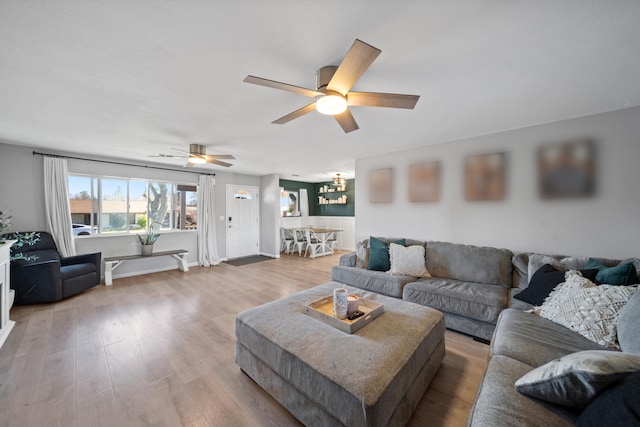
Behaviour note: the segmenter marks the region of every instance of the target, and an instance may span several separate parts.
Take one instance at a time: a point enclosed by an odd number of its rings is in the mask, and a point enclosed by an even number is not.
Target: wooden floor
[[[192,268],[187,274],[178,270],[115,280],[112,287],[99,286],[76,297],[54,304],[12,308],[11,317],[18,322],[0,352],[0,426],[7,426],[278,426],[299,425],[296,419],[234,365],[234,318],[241,311],[328,281],[331,266],[338,263],[338,254],[313,260],[286,255],[281,258],[240,267],[223,264],[210,268]],[[410,421],[411,426],[464,426],[485,366],[488,347],[465,336],[447,330],[446,339],[447,354],[443,364]]]

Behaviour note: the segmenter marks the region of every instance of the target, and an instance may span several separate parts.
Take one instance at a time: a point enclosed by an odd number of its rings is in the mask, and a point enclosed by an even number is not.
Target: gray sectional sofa
[[[384,272],[370,271],[363,267],[364,245],[359,245],[359,252],[343,255],[338,266],[332,268],[332,280],[435,308],[443,312],[448,328],[491,341],[488,365],[468,420],[468,426],[557,426],[574,425],[580,413],[564,407],[534,400],[517,392],[514,386],[516,380],[535,368],[566,355],[583,350],[613,350],[603,347],[556,323],[526,311],[534,306],[512,297],[527,288],[529,281],[529,253],[514,254],[509,250],[439,242],[407,240],[407,246],[415,244],[426,245],[426,266],[432,277],[420,278],[405,276],[393,276]],[[633,339],[632,352],[640,354],[640,292],[634,297],[636,309],[626,320],[626,340]],[[597,258],[598,261],[608,266],[618,265],[621,261]],[[636,270],[640,273],[640,261],[635,259]],[[618,338],[622,345],[621,331],[618,327]],[[382,239],[388,242],[399,239]],[[562,256],[550,256],[558,260]]]
[[[427,242],[407,239],[406,245],[424,245],[426,249],[426,266],[432,277],[424,278],[389,274],[385,272],[372,271],[357,265],[364,254],[351,253],[342,256],[339,265],[332,268],[332,280],[430,307],[443,312],[448,328],[487,340],[491,339],[500,312],[509,307],[514,276],[512,261],[513,254],[510,250],[431,241]],[[382,239],[390,243],[398,239]]]

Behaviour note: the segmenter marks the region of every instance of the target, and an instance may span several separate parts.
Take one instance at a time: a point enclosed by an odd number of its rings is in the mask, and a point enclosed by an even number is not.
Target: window
[[[150,229],[157,230],[170,230],[175,229],[188,230],[197,229],[197,186],[169,182],[87,176],[70,174],[68,179],[69,187],[69,197],[74,235],[129,233],[141,232]]]

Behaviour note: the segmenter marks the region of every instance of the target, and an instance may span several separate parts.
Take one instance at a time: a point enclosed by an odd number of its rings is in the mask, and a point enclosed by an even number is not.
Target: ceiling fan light
[[[202,164],[206,163],[206,160],[204,158],[200,157],[190,157],[188,161],[193,164]]]
[[[316,102],[316,107],[317,111],[323,114],[328,115],[336,115],[344,112],[347,108],[347,103],[346,99],[342,96],[338,94],[330,94],[318,98]]]

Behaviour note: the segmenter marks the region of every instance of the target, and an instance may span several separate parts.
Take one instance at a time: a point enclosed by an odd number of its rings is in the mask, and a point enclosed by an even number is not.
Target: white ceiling
[[[229,171],[261,175],[279,172],[281,177],[320,181],[338,172],[353,176],[354,159],[425,145],[640,105],[640,2],[633,0],[495,1],[373,1],[369,0],[277,1],[144,0],[130,1],[22,1],[0,0],[0,141],[136,160],[156,153],[171,153],[170,147],[186,149],[191,142],[206,144],[209,153],[234,154],[238,159]],[[415,110],[355,107],[352,111],[361,129],[346,135],[332,118],[314,112],[285,125],[274,125],[270,122],[310,102],[306,97],[241,82],[247,73],[314,89],[316,70],[325,65],[338,64],[356,37],[382,50],[382,54],[356,84],[353,90],[420,94]],[[167,160],[178,167],[183,162]]]

